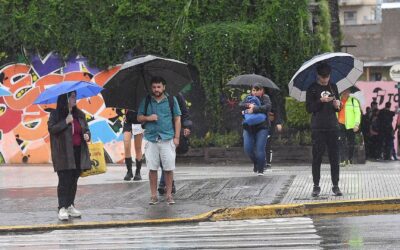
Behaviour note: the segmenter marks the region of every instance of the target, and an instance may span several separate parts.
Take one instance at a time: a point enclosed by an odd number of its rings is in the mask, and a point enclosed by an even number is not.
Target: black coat
[[[72,135],[72,124],[67,124],[64,118],[59,119],[59,113],[55,110],[50,113],[50,117],[48,123],[48,130],[50,134],[50,138],[51,152],[54,170],[55,171],[67,170],[76,169],[73,146]],[[81,169],[84,170],[90,169],[91,166],[89,154],[89,150],[86,142],[83,138],[83,133],[88,133],[90,138],[90,133],[87,122],[86,122],[84,113],[76,108],[76,113],[80,123],[82,130],[81,157]]]

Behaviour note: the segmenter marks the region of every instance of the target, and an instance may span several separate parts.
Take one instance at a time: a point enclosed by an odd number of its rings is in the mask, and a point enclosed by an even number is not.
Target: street
[[[99,229],[79,230],[58,230],[49,232],[9,235],[0,235],[0,249],[14,249],[18,248],[31,249],[160,249],[239,249],[243,248],[262,249],[391,249],[400,249],[400,214],[387,214],[385,215],[351,216],[313,217],[314,218],[305,217],[247,220],[231,221],[205,222],[194,224],[182,224],[178,225]]]

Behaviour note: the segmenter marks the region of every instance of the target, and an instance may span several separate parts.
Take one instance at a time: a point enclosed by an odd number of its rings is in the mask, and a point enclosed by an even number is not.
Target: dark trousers
[[[267,165],[271,165],[272,159],[272,154],[273,154],[271,146],[272,134],[270,134],[267,136],[266,151],[266,161]]]
[[[392,131],[385,131],[385,133],[382,133],[382,148],[383,158],[386,160],[390,160],[391,158],[394,146],[394,141],[393,143],[394,137]]]
[[[353,161],[353,157],[355,145],[355,132],[351,129],[346,129],[345,125],[341,124],[340,125],[340,140],[339,138],[340,144],[340,161],[343,162],[343,161],[348,160],[352,163]]]
[[[319,186],[321,165],[323,156],[325,151],[325,147],[329,148],[328,149],[328,154],[331,170],[331,179],[334,186],[338,185],[339,179],[339,161],[338,138],[338,131],[312,131],[312,152],[313,156],[312,167],[312,172],[314,185]]]
[[[382,135],[374,135],[372,136],[371,136],[369,141],[370,143],[370,151],[371,157],[375,159],[379,159],[381,158],[382,144]]]
[[[75,198],[77,189],[77,185],[80,173],[81,173],[80,166],[80,155],[81,147],[74,147],[74,156],[76,165],[76,169],[57,171],[58,179],[58,185],[57,189],[58,199],[58,208],[61,209],[62,207],[67,208],[71,205],[74,205]]]

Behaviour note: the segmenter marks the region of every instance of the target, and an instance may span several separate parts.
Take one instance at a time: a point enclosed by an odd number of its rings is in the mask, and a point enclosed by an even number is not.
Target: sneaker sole
[[[81,215],[75,215],[69,214],[70,217],[75,218],[80,218],[83,216]]]
[[[63,218],[59,217],[57,218],[61,221],[68,221],[70,219],[68,218]]]

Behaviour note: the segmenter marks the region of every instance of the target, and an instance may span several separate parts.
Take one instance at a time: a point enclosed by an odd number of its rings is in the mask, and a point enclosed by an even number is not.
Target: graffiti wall
[[[78,56],[72,56],[63,62],[55,53],[51,53],[44,58],[36,55],[28,57],[30,64],[17,63],[7,65],[0,69],[0,86],[7,88],[13,95],[0,97],[0,163],[47,163],[51,162],[49,139],[47,124],[49,114],[45,109],[56,107],[51,105],[38,105],[32,104],[39,94],[47,88],[63,81],[72,80],[82,80],[94,82],[101,86],[118,71],[120,65],[102,71],[88,65],[85,58]],[[108,160],[115,162],[122,162],[124,157],[123,152],[122,117],[117,116],[116,112],[111,108],[106,108],[101,94],[92,98],[78,100],[77,106],[86,113],[90,129],[92,133],[92,141],[103,141]]]

